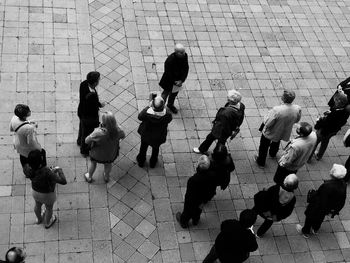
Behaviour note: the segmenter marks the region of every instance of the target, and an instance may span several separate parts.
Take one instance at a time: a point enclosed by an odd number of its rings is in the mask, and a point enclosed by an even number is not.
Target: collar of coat
[[[148,114],[150,114],[158,116],[163,116],[166,114],[166,110],[164,107],[163,111],[159,112],[153,111],[155,110],[151,107],[149,107],[147,111]]]

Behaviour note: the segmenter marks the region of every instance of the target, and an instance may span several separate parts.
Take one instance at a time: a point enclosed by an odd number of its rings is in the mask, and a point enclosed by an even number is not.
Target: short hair
[[[17,247],[11,247],[6,253],[5,258],[6,262],[11,263],[19,263],[24,262],[25,256],[22,249]]]
[[[284,90],[283,94],[282,95],[282,101],[285,103],[292,103],[294,100],[296,96],[294,91],[290,90]]]
[[[298,188],[298,176],[297,178],[296,174],[290,174],[284,179],[282,188],[289,192],[293,192],[294,190]]]
[[[22,104],[18,104],[15,106],[14,113],[20,120],[24,120],[25,118],[26,116],[27,118],[29,111],[30,113],[30,109],[28,105]]]
[[[337,164],[333,164],[332,169],[331,167],[330,173],[331,177],[335,179],[342,179],[346,176],[347,170],[343,165]]]
[[[34,170],[37,170],[43,162],[42,158],[43,158],[42,154],[40,150],[34,150],[30,152],[28,156],[28,163],[30,167]]]
[[[164,109],[164,104],[165,106],[164,100],[161,96],[157,96],[153,99],[152,103],[152,107],[154,111],[159,112],[163,111]]]
[[[231,90],[229,90],[228,93],[227,97],[229,101],[233,102],[234,104],[238,104],[241,100],[242,96],[241,95],[237,90],[233,89]]]
[[[348,99],[346,94],[345,96],[345,94],[341,92],[337,92],[334,97],[334,101],[335,105],[336,108],[340,108],[345,107],[348,103]]]
[[[226,157],[228,153],[227,149],[225,145],[219,142],[215,145],[217,146],[214,148],[212,156],[214,160],[219,161],[217,160],[222,160]]]
[[[95,83],[99,80],[100,76],[100,73],[96,71],[93,71],[88,73],[86,78],[88,83],[91,85]]]
[[[309,123],[305,122],[301,122],[300,124],[299,131],[299,135],[303,137],[306,137],[307,136],[311,133],[313,129],[311,125]]]
[[[256,222],[257,218],[257,214],[254,210],[250,209],[246,209],[241,212],[239,217],[239,221],[242,226],[246,228],[250,227]]]
[[[210,159],[205,155],[201,155],[198,160],[197,163],[197,168],[200,170],[208,170],[210,166]]]
[[[176,51],[174,52],[182,52],[180,53],[185,52],[185,48],[184,47],[181,43],[177,43],[175,46],[174,50]]]

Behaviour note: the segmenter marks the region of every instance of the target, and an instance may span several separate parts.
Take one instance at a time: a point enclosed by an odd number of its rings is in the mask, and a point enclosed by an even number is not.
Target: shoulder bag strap
[[[23,126],[27,124],[29,124],[29,122],[25,122],[23,123],[16,128],[14,132],[16,132]]]

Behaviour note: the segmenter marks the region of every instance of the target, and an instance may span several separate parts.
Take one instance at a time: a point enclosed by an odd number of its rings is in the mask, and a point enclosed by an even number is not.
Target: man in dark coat
[[[106,103],[100,103],[96,89],[98,85],[100,80],[100,73],[95,71],[88,73],[85,81],[80,84],[79,95],[78,116],[80,121],[79,126],[79,130],[78,134],[77,143],[81,148],[81,154],[88,155],[89,152],[88,145],[85,144],[85,139],[99,124],[98,116],[98,112],[99,108],[104,107]],[[96,95],[88,95],[93,92]],[[95,110],[97,105],[97,111]]]
[[[228,101],[225,105],[219,109],[213,122],[213,126],[211,131],[206,138],[197,149],[197,147],[193,148],[194,153],[200,153],[205,154],[215,139],[222,144],[225,144],[227,139],[231,136],[231,140],[239,132],[239,128],[243,121],[244,117],[244,113],[245,107],[243,103],[241,103],[241,94],[237,91],[233,89],[233,90],[228,91]]]
[[[329,101],[328,104],[330,108],[333,108],[335,103],[334,99],[338,92],[343,93],[347,96],[348,102],[349,104],[350,102],[350,77],[348,77],[340,83],[339,83],[337,87],[337,91],[335,93]]]
[[[182,44],[176,44],[175,49],[173,53],[169,55],[164,64],[164,73],[159,83],[163,91],[161,95],[164,101],[166,101],[168,97],[167,107],[175,114],[178,112],[177,108],[174,106],[174,102],[177,95],[188,75],[189,69],[188,61],[188,57]]]
[[[330,214],[332,218],[339,213],[344,206],[346,198],[347,185],[344,180],[346,173],[346,168],[342,165],[334,164],[330,172],[330,180],[325,181],[318,189],[311,199],[305,211],[306,218],[305,219],[304,228],[299,224],[295,227],[299,233],[302,233],[305,238],[309,238],[310,234],[315,234],[319,229],[326,215]]]
[[[192,219],[193,225],[197,225],[199,221],[202,210],[203,205],[212,199],[216,193],[216,180],[215,173],[209,169],[210,165],[210,160],[206,155],[202,155],[198,160],[197,169],[196,173],[188,179],[183,212],[178,212],[176,215],[176,219],[180,224],[182,228],[187,228],[189,220]]]
[[[150,160],[150,167],[154,168],[158,160],[159,149],[160,145],[166,141],[168,124],[172,121],[172,116],[170,112],[164,107],[164,101],[159,95],[152,99],[149,106],[148,106],[139,113],[138,118],[141,122],[142,121],[138,129],[138,132],[141,136],[141,144],[139,153],[137,157],[138,166],[143,167],[146,159],[146,155],[148,146],[152,146],[152,154]]]
[[[277,222],[282,220],[288,217],[292,212],[295,206],[296,200],[295,196],[293,192],[298,186],[298,177],[294,174],[290,174],[285,178],[282,186],[276,184],[270,187],[266,190],[259,191],[254,197],[254,206],[253,210],[257,212],[264,220],[263,224],[261,225],[257,231],[257,236],[262,237],[271,226],[272,226],[273,222]]]
[[[254,251],[258,249],[258,245],[252,228],[257,218],[256,214],[253,210],[247,209],[241,212],[240,216],[238,221],[234,219],[228,220],[223,221],[221,225],[221,231],[217,237],[214,245],[202,263],[214,263],[216,259],[219,259],[221,263],[240,263],[244,261],[249,258],[249,254]]]

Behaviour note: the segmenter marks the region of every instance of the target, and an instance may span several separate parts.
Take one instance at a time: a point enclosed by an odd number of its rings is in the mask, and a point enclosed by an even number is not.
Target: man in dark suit
[[[176,44],[175,49],[173,53],[169,55],[164,64],[164,73],[159,83],[163,91],[161,95],[164,101],[166,101],[168,97],[167,107],[175,114],[179,111],[177,109],[174,105],[174,101],[178,93],[186,79],[189,71],[188,57],[182,44]]]
[[[252,228],[257,218],[257,214],[253,210],[247,209],[241,212],[240,216],[238,221],[234,219],[228,220],[223,221],[221,225],[221,231],[217,237],[213,246],[209,253],[204,260],[203,263],[212,263],[219,259],[221,263],[240,263],[244,261],[249,258],[249,254],[254,251],[258,249],[258,245]]]

